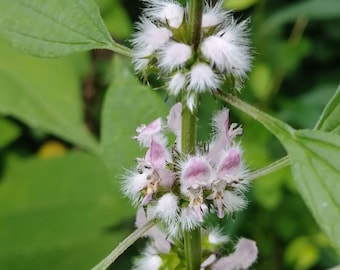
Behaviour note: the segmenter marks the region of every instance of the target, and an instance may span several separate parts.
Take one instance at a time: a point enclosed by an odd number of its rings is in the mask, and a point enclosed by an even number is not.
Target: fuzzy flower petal
[[[246,200],[245,199],[242,195],[237,195],[234,193],[230,191],[225,191],[224,194],[223,202],[225,211],[229,214],[239,211],[245,208],[247,204]]]
[[[136,130],[138,134],[137,136],[133,137],[133,138],[138,140],[142,146],[149,147],[153,137],[161,132],[162,128],[162,123],[161,118],[157,118],[156,120],[147,125],[143,125],[139,126]]]
[[[170,94],[176,96],[179,94],[182,89],[184,89],[186,82],[186,76],[181,72],[176,72],[171,78],[168,86]]]
[[[205,91],[208,90],[214,90],[219,87],[220,83],[220,81],[218,77],[215,73],[210,66],[204,63],[199,63],[194,65],[191,69],[189,73],[189,84],[188,88],[193,91],[200,93]]]
[[[123,183],[122,188],[123,194],[129,198],[130,198],[134,206],[138,203],[140,197],[141,191],[141,190],[145,189],[148,183],[147,178],[148,174],[146,173],[138,174],[140,173],[135,173],[127,176]]]
[[[202,18],[202,27],[204,28],[217,26],[224,22],[230,15],[230,13],[224,10],[222,6],[223,5],[223,1],[218,1],[214,6],[207,4],[205,6]]]
[[[226,151],[225,155],[218,166],[217,171],[217,177],[220,178],[224,179],[229,183],[233,183],[231,182],[235,181],[239,179],[232,179],[236,176],[240,174],[240,170],[242,165],[242,152],[240,148],[241,147],[235,146],[233,147],[232,147]]]
[[[258,250],[255,242],[251,240],[245,238],[241,238],[238,242],[235,249],[234,253],[230,254],[229,256],[223,257],[213,264],[211,268],[213,270],[240,270],[247,269],[255,262],[257,258]]]
[[[210,243],[216,245],[220,245],[228,242],[230,239],[228,235],[224,235],[219,229],[215,228],[209,232],[208,239]]]
[[[151,164],[153,169],[156,170],[165,167],[166,163],[167,155],[167,150],[165,145],[159,142],[154,139],[152,139],[149,150],[147,152],[145,160]]]
[[[204,157],[196,157],[196,156],[188,159],[182,166],[180,181],[182,190],[185,191],[189,188],[208,183],[211,174],[211,170],[212,170],[210,165]]]
[[[200,225],[200,223],[194,210],[194,209],[187,207],[184,208],[183,207],[181,213],[180,218],[180,222],[181,226],[184,231],[190,231],[194,229],[198,226]]]
[[[145,50],[150,51],[148,50],[154,51],[158,49],[168,41],[172,35],[171,31],[164,27],[159,27],[146,18],[142,17],[141,21],[136,25],[137,32],[134,35],[131,41],[135,48],[139,50]]]
[[[184,17],[184,13],[185,11],[183,7],[176,2],[171,0],[159,1],[161,0],[147,0],[145,1],[149,3],[148,8],[146,11],[147,16],[153,19],[159,20],[163,23],[168,25],[173,28],[178,28],[182,23]]]
[[[155,212],[156,216],[160,218],[162,220],[168,225],[172,223],[176,223],[178,220],[178,210],[179,212],[178,203],[178,198],[172,193],[167,193],[164,195],[159,199],[155,208]]]
[[[173,41],[166,44],[165,44],[159,52],[159,56],[158,63],[160,67],[169,72],[173,71],[174,69],[179,67],[183,67],[186,62],[192,57],[192,50],[190,46],[186,44]]]

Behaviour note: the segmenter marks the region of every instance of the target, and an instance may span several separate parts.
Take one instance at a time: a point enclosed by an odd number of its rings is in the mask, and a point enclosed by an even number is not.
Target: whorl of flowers
[[[146,125],[142,125],[136,129],[138,135],[134,137],[142,147],[146,148],[145,156],[136,159],[136,168],[128,173],[123,184],[123,192],[138,208],[136,220],[136,226],[141,227],[150,219],[156,218],[159,222],[146,233],[151,242],[136,262],[133,269],[145,270],[172,269],[173,263],[178,264],[180,256],[176,256],[181,248],[177,246],[183,236],[183,232],[192,230],[199,227],[204,228],[203,224],[208,215],[216,215],[220,218],[232,215],[246,206],[246,200],[244,194],[249,184],[247,177],[247,170],[243,162],[242,149],[237,139],[242,133],[242,128],[235,123],[229,124],[229,109],[224,109],[216,113],[212,120],[214,135],[211,142],[201,144],[197,147],[195,155],[183,155],[181,149],[182,107],[181,103],[177,103],[171,109],[165,123],[160,117]],[[220,270],[224,269],[237,270],[246,269],[255,262],[257,255],[257,248],[254,241],[242,238],[238,241],[234,252],[224,257],[220,255],[223,244],[229,241],[229,237],[222,234],[219,230],[213,229],[205,237],[202,241],[202,247],[206,251],[201,264],[201,269]],[[170,144],[168,137],[169,133],[173,133],[174,141]]]
[[[133,204],[141,208],[146,208],[149,216],[156,217],[165,224],[168,229],[167,233],[172,236],[176,236],[183,230],[187,231],[200,226],[208,213],[215,213],[220,219],[246,207],[246,201],[243,195],[248,185],[246,168],[243,161],[241,145],[235,140],[237,136],[242,134],[242,128],[235,124],[229,125],[229,111],[225,109],[217,113],[212,120],[215,134],[213,140],[209,143],[203,144],[198,147],[196,155],[182,155],[180,147],[181,129],[181,104],[177,103],[173,106],[165,123],[159,118],[147,125],[143,125],[137,128],[138,135],[133,137],[139,141],[140,145],[147,148],[145,156],[136,159],[137,165],[135,170],[129,173],[123,185],[124,194],[132,200]],[[169,144],[165,132],[172,132],[177,139],[173,145]]]
[[[200,33],[200,43],[196,51],[190,43],[188,29],[188,7],[185,7],[173,0],[145,0],[146,7],[140,21],[136,26],[137,31],[132,40],[133,49],[132,56],[135,70],[145,76],[151,71],[155,71],[165,77],[167,81],[167,87],[170,94],[176,96],[182,91],[186,92],[188,106],[192,111],[196,105],[195,94],[207,91],[214,91],[227,79],[232,80],[235,84],[236,89],[240,90],[240,86],[250,68],[250,57],[247,35],[247,29],[248,19],[239,23],[233,19],[232,14],[222,9],[222,0],[213,6],[205,2]]]

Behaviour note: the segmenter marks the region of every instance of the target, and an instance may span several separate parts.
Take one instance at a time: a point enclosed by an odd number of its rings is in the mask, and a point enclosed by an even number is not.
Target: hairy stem
[[[201,36],[201,25],[202,21],[203,5],[203,1],[201,0],[190,0],[189,3],[189,22],[188,26],[189,26],[190,39],[190,43],[193,47],[193,51],[197,51],[200,42]]]
[[[183,108],[182,113],[182,146],[181,144],[183,154],[194,154],[196,146],[196,128],[197,124],[196,113],[190,111],[186,104],[185,96],[182,103]],[[187,269],[190,270],[200,270],[201,248],[201,243],[200,228],[196,229],[191,231],[184,231],[184,247]]]
[[[156,219],[152,219],[145,224],[141,227],[137,229],[126,238],[105,258],[102,261],[92,268],[92,270],[103,270],[108,268],[119,256],[137,240],[141,237],[150,229],[156,224]]]
[[[196,134],[197,130],[197,123],[196,112],[191,112],[186,103],[186,93],[184,93],[182,99],[182,144],[181,146],[183,154],[194,154],[197,142]],[[199,270],[201,262],[201,232],[199,227],[191,231],[184,231],[184,249],[186,261],[187,270]],[[189,21],[188,26],[190,35],[189,40],[193,48],[195,54],[200,44],[201,34],[201,27],[203,8],[203,0],[189,0]]]

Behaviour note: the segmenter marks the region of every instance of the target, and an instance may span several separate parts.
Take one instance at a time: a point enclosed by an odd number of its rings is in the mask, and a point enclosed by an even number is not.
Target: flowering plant
[[[130,40],[131,49],[114,41],[108,32],[101,18],[96,5],[93,0],[52,2],[46,3],[39,0],[29,1],[23,0],[2,3],[8,12],[1,20],[1,36],[14,47],[30,54],[42,57],[54,57],[88,49],[105,49],[130,57],[134,72],[147,84],[155,75],[165,94],[169,108],[166,119],[158,115],[154,121],[151,117],[146,124],[139,123],[133,138],[144,149],[143,153],[135,158],[136,166],[127,171],[123,177],[121,191],[137,209],[135,224],[137,229],[111,253],[92,269],[105,269],[136,240],[144,235],[148,237],[148,244],[134,262],[133,269],[180,269],[199,270],[246,269],[255,264],[259,253],[255,239],[245,238],[241,235],[226,235],[221,220],[232,219],[248,205],[247,193],[254,179],[290,165],[298,189],[307,205],[336,250],[340,251],[340,242],[338,211],[340,202],[337,196],[340,162],[338,158],[340,146],[338,113],[340,93],[338,89],[325,108],[314,129],[298,130],[279,120],[255,108],[238,98],[255,54],[249,39],[250,20],[236,20],[231,12],[223,9],[223,1],[190,0],[184,3],[173,0],[143,0],[145,6],[135,32]],[[246,164],[244,156],[247,150],[242,146],[241,135],[247,132],[247,127],[231,122],[231,112],[225,103],[237,108],[251,116],[277,137],[287,152],[287,156],[261,169],[254,171]],[[211,120],[212,124],[210,139],[199,143],[197,136],[197,130],[203,93],[223,101],[223,108],[215,113]],[[100,156],[105,156],[106,147],[112,139],[109,134],[99,148],[89,137],[83,136],[83,146]],[[22,11],[28,19],[16,19],[15,15]],[[69,16],[50,12],[58,7]],[[113,88],[120,88],[118,78]],[[130,102],[131,107],[138,106],[137,102]],[[64,135],[72,141],[76,137]],[[232,249],[226,250],[226,245],[231,245]],[[143,113],[147,114],[148,109],[143,108]],[[162,106],[156,103],[151,108]],[[46,31],[50,27],[55,31]]]

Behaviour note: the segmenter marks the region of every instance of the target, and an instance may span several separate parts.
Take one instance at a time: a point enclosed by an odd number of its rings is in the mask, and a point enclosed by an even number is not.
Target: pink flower
[[[220,258],[218,261],[211,266],[211,270],[240,270],[247,269],[257,260],[258,250],[255,242],[251,240],[245,238],[241,238],[237,244],[234,252],[228,256]]]
[[[171,244],[168,240],[168,238],[166,234],[159,229],[158,225],[154,225],[147,233],[146,235],[150,237],[153,241],[153,245],[159,252],[163,253],[167,253],[169,252],[171,248]],[[147,221],[155,217],[155,215],[154,208],[153,208],[149,206],[148,205],[146,213],[145,211],[142,207],[138,209],[136,217],[136,221],[135,223],[137,228],[139,228],[143,226]]]
[[[184,193],[190,188],[198,186],[203,186],[207,184],[210,178],[212,168],[211,167],[207,160],[202,156],[193,156],[195,157],[191,157],[182,165],[180,181],[181,185],[182,192],[184,192]]]
[[[147,125],[142,125],[135,129],[137,130],[138,135],[132,138],[139,140],[140,144],[146,147],[149,147],[152,139],[154,136],[160,134],[162,130],[162,123],[161,118],[157,118],[157,119]]]

